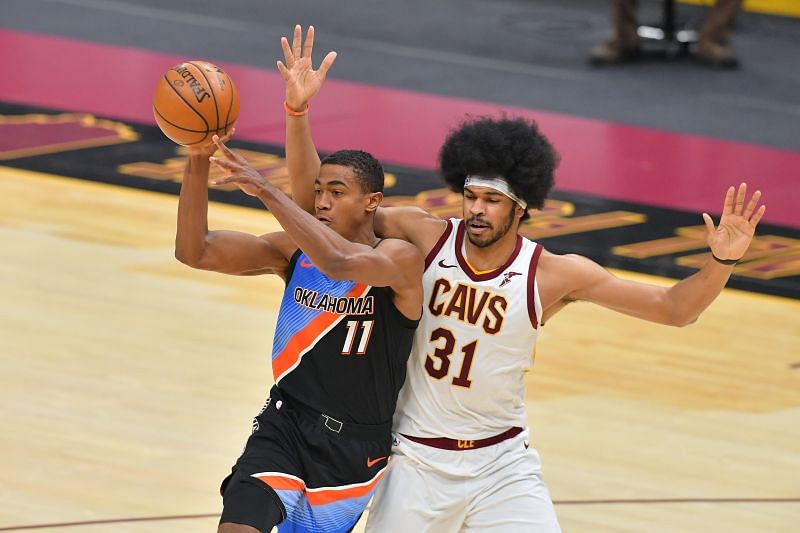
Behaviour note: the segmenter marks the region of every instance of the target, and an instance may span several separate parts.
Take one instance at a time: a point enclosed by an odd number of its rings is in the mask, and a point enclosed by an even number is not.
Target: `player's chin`
[[[490,232],[483,233],[483,232],[476,234],[471,232],[467,232],[467,236],[470,242],[474,245],[478,247],[486,247],[492,244],[497,241],[497,236],[489,233]]]

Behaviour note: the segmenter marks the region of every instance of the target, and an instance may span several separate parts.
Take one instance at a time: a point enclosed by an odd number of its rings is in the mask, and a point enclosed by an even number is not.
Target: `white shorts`
[[[528,446],[528,430],[519,435],[495,445],[474,450],[454,451],[437,449],[400,437],[396,439],[389,465],[377,489],[370,508],[366,529],[367,533],[383,533],[416,531],[432,533],[489,532],[561,533],[552,501],[542,477],[540,460],[537,452]]]

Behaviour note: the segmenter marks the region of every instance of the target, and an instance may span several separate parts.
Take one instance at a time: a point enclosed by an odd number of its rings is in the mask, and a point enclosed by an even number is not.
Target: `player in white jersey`
[[[403,407],[396,417],[394,430],[404,435],[427,438],[449,436],[455,427],[459,428],[458,435],[478,439],[500,434],[512,428],[524,428],[526,421],[523,374],[531,367],[541,309],[536,288],[535,272],[542,246],[518,236],[514,248],[506,261],[492,271],[480,273],[472,268],[464,254],[468,233],[463,220],[449,219],[441,239],[428,254],[423,280],[427,308],[415,336],[415,345],[432,347],[407,378],[399,400]],[[470,449],[475,445],[467,442],[461,445]]]
[[[415,245],[427,259],[423,281],[425,306],[408,365],[407,380],[401,391],[394,420],[396,437],[389,468],[375,495],[367,526],[369,532],[420,531],[434,533],[466,531],[526,532],[560,532],[553,505],[542,478],[539,457],[530,444],[526,423],[523,374],[531,365],[536,336],[541,326],[568,303],[582,299],[632,316],[668,325],[683,326],[694,322],[722,290],[736,262],[746,253],[764,209],[758,191],[746,203],[746,184],[727,190],[719,227],[704,213],[712,255],[699,271],[669,288],[622,280],[584,256],[552,254],[518,235],[519,224],[529,216],[527,209],[541,208],[552,185],[558,156],[534,123],[521,119],[479,119],[466,122],[448,136],[440,152],[440,173],[452,190],[463,194],[463,219],[442,220],[414,207],[380,208],[375,218],[376,228],[383,236],[405,239]],[[296,26],[292,47],[284,37],[282,43],[286,64],[278,63],[286,83],[287,133],[286,151],[295,202],[307,209],[313,205],[313,178],[320,168],[308,121],[308,101],[318,92],[336,55],[328,53],[319,72],[312,68],[313,27],[309,29],[304,49],[300,27]]]

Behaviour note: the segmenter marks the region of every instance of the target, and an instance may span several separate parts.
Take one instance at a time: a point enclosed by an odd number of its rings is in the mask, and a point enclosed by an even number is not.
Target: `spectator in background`
[[[729,47],[729,40],[735,18],[741,7],[742,0],[718,0],[711,7],[700,31],[695,56],[702,61],[716,67],[727,68],[736,68],[739,63]],[[609,41],[592,49],[589,59],[595,64],[608,64],[624,62],[638,57],[640,53],[640,41],[637,33],[638,23],[636,14],[638,0],[612,0],[612,22],[614,33]]]

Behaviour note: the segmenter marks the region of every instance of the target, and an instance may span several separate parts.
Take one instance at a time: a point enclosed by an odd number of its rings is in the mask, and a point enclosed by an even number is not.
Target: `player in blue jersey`
[[[325,158],[315,182],[315,216],[304,211],[216,137],[214,145],[190,150],[179,199],[176,258],[195,268],[237,275],[276,274],[287,282],[274,336],[272,361],[275,384],[263,409],[257,416],[245,449],[221,487],[224,507],[218,533],[269,532],[276,524],[281,532],[347,532],[355,525],[387,466],[392,444],[391,423],[414,333],[421,314],[423,257],[413,245],[401,240],[376,238],[372,220],[382,197],[384,174],[381,166],[369,153],[353,150],[339,151]],[[232,231],[209,231],[207,225],[208,195],[206,191],[211,161],[228,173],[217,183],[234,184],[264,203],[286,231],[258,236]],[[210,157],[219,148],[222,158]]]

